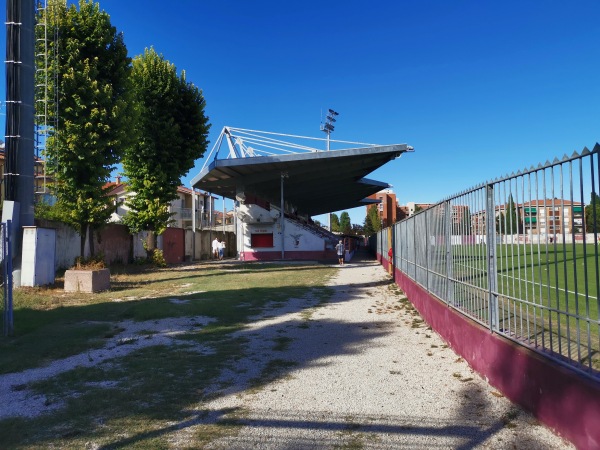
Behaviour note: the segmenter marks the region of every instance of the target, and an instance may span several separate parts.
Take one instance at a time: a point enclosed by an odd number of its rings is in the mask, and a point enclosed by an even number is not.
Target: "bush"
[[[166,267],[167,265],[164,256],[163,251],[159,249],[154,249],[152,256],[152,262],[155,266],[160,267]]]
[[[103,269],[107,266],[104,261],[104,255],[100,254],[98,255],[89,257],[89,258],[78,257],[75,259],[75,263],[72,269],[77,270],[98,270]]]

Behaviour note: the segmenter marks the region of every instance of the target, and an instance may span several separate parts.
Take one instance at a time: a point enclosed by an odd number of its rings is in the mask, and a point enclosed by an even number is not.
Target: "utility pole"
[[[14,280],[16,287],[21,285],[21,263],[22,227],[34,225],[33,199],[34,195],[34,98],[35,83],[34,78],[35,69],[34,50],[35,2],[31,0],[6,0],[6,30],[7,34],[6,51],[6,101],[5,152],[6,160],[4,177],[5,189],[2,222],[12,221],[13,231],[11,238],[13,242],[14,272]]]

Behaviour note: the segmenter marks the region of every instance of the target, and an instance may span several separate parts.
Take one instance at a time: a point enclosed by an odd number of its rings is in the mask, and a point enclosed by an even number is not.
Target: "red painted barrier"
[[[500,391],[509,399],[529,411],[545,425],[574,444],[579,449],[600,449],[600,383],[579,375],[575,372],[525,347],[519,345],[497,334],[469,319],[440,301],[397,269],[396,282],[427,323],[460,355],[480,374],[488,379],[489,383]],[[384,257],[382,264],[386,270]]]

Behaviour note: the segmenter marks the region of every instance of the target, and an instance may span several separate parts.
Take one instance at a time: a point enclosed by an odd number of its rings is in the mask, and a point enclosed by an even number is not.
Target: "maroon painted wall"
[[[130,261],[132,253],[132,236],[130,235],[127,227],[123,225],[113,224],[109,224],[95,233],[96,244],[96,253],[101,252],[104,256],[104,260],[107,264],[118,263],[126,264]]]
[[[338,261],[335,251],[284,251],[284,260],[315,260],[324,262],[329,261],[337,263]],[[266,261],[281,260],[281,251],[259,251],[253,252],[248,251],[244,252],[240,252],[240,259],[243,261]]]
[[[600,449],[600,383],[589,379],[497,334],[469,319],[440,301],[398,270],[395,271],[395,280],[424,319],[439,335],[479,373],[488,379],[489,383],[500,391],[508,398],[534,414],[542,423],[573,443],[580,449]]]
[[[182,263],[185,258],[185,230],[180,228],[167,228],[163,234],[163,255],[167,264]]]

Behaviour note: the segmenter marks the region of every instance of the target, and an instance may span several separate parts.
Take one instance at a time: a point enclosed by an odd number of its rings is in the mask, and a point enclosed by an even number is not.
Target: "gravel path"
[[[195,436],[200,427],[217,423],[242,424],[237,430],[230,428],[227,436],[214,440],[205,449],[423,449],[440,448],[463,449],[569,449],[573,447],[536,422],[534,418],[513,405],[469,368],[420,318],[377,262],[361,260],[345,265],[330,283],[335,295],[325,303],[311,297],[289,299],[284,306],[274,305],[253,321],[241,334],[247,341],[246,358],[234,362],[211,387],[205,387],[213,400],[199,404],[184,422],[173,423],[169,438],[172,448],[196,448]],[[33,395],[26,383],[48,378],[77,367],[93,366],[123,356],[141,347],[179,342],[178,336],[210,321],[203,317],[182,317],[141,323],[124,321],[117,324],[121,331],[102,348],[56,361],[46,367],[0,376],[0,419],[13,416],[35,417],[63,406],[59,403],[48,405],[43,396]],[[140,330],[154,329],[156,334],[140,336]],[[192,348],[202,353],[210,349]]]
[[[335,291],[333,299],[319,306],[314,299],[293,299],[283,308],[273,309],[255,321],[245,335],[249,340],[249,358],[236,362],[236,371],[225,374],[222,380],[228,387],[216,392],[214,401],[198,406],[203,413],[176,434],[173,440],[175,446],[190,444],[195,427],[232,418],[243,424],[238,434],[213,441],[209,449],[336,449],[343,448],[370,449],[441,448],[464,449],[564,449],[573,447],[541,425],[531,416],[513,405],[480,377],[419,319],[418,315],[390,285],[390,278],[375,261],[356,261],[342,267],[330,284]],[[252,388],[252,380],[262,377],[262,386]],[[278,363],[266,366],[268,360]]]

